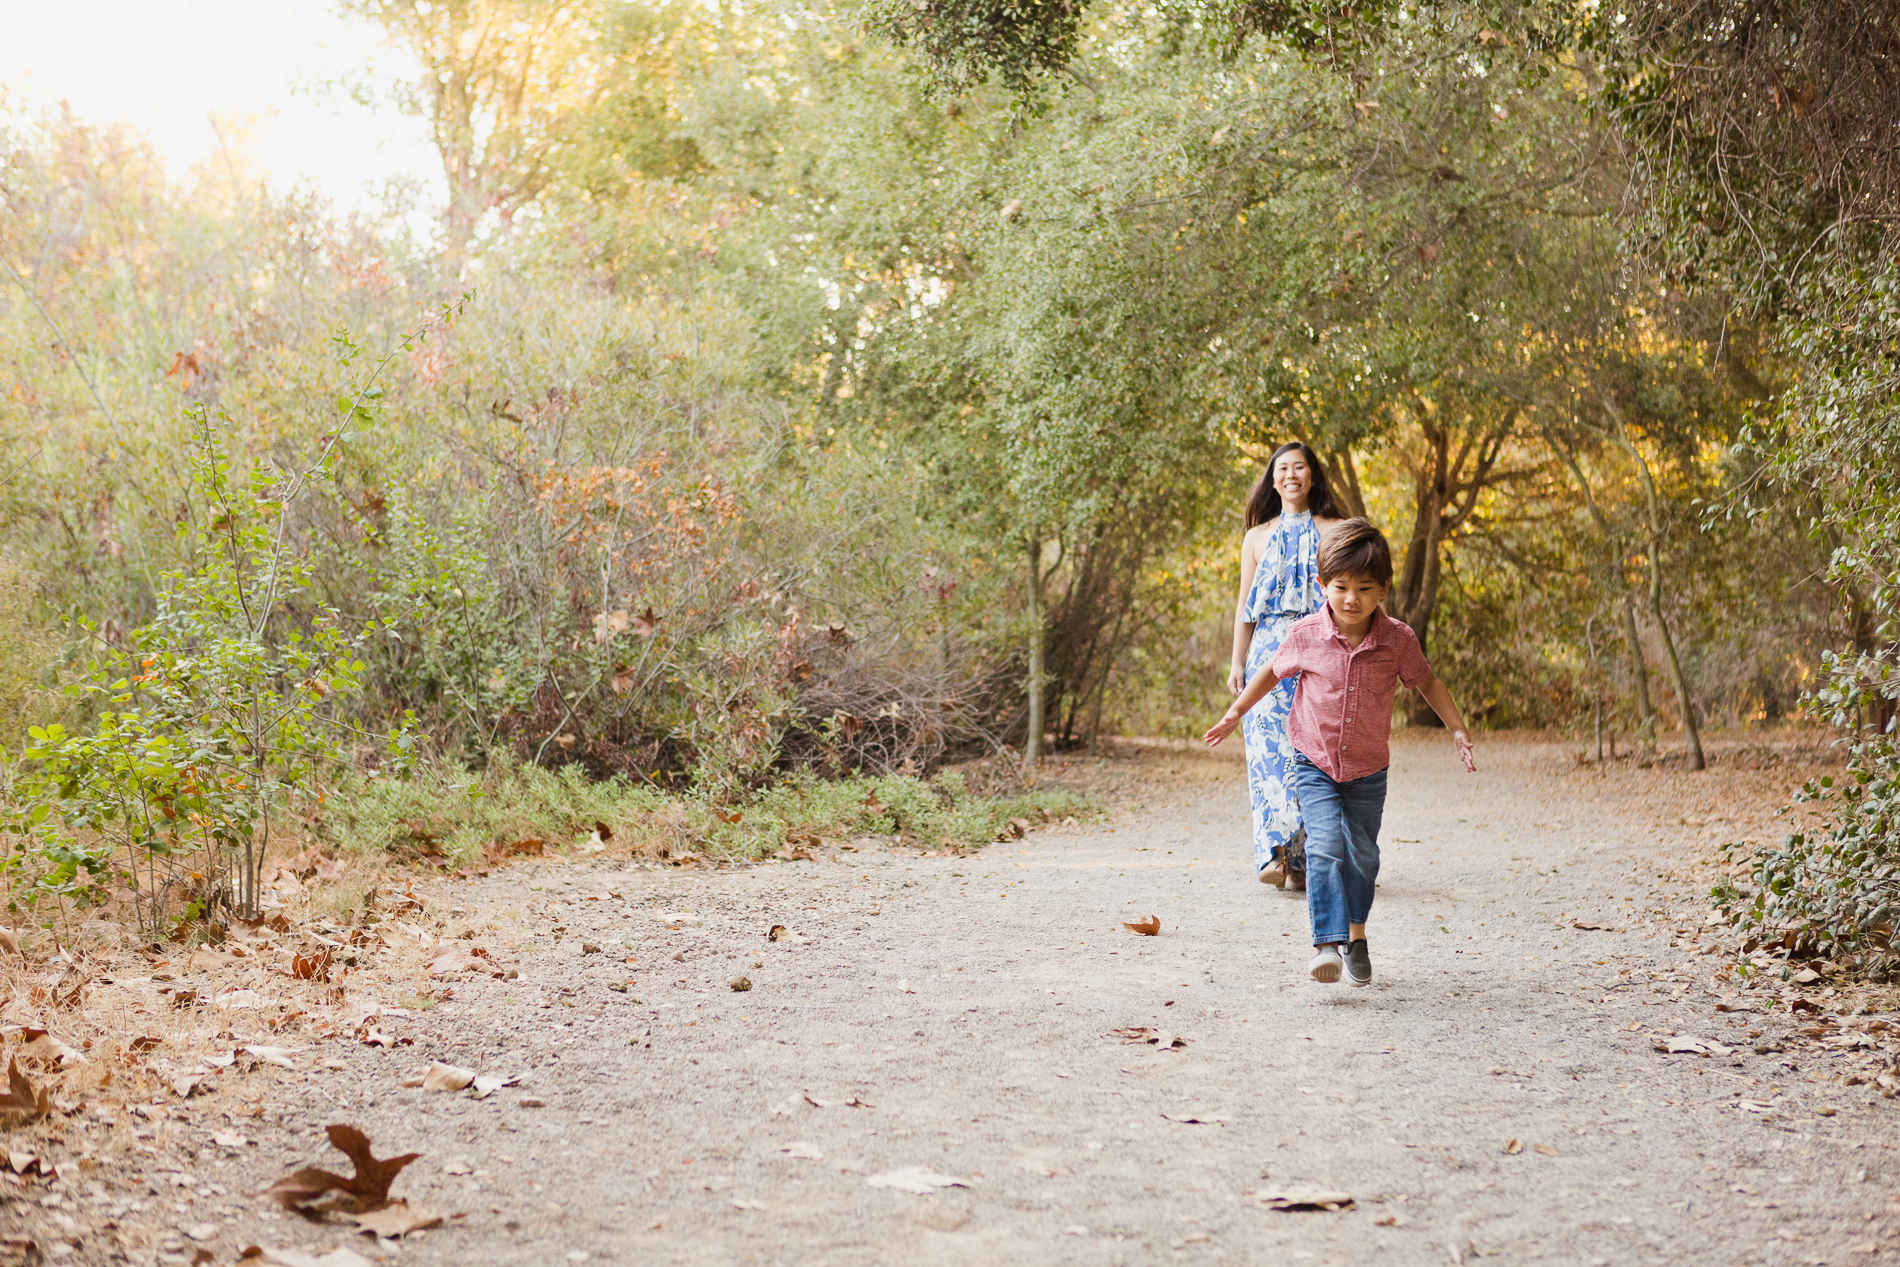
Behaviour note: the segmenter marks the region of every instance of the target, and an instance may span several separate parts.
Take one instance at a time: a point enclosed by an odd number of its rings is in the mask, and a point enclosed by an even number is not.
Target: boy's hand
[[[1222,717],[1218,722],[1205,733],[1204,740],[1210,747],[1216,746],[1235,729],[1241,719],[1235,714],[1230,712]]]
[[[1466,731],[1460,730],[1453,733],[1454,743],[1457,753],[1467,772],[1476,774],[1476,769],[1471,741]]]

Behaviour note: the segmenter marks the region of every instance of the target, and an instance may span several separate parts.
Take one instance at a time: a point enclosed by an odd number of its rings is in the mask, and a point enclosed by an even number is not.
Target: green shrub
[[[1900,744],[1893,724],[1847,744],[1847,767],[1841,780],[1828,776],[1809,781],[1796,795],[1795,802],[1825,805],[1833,810],[1832,822],[1821,828],[1787,834],[1777,847],[1761,850],[1750,861],[1747,890],[1725,880],[1712,894],[1731,914],[1738,932],[1800,958],[1854,953],[1891,966],[1890,944],[1900,917]],[[1867,703],[1892,699],[1900,690],[1900,676],[1877,656],[1849,657],[1830,652],[1823,657],[1827,681],[1810,702],[1838,728],[1849,728]]]
[[[953,769],[929,779],[903,775],[826,779],[803,773],[787,777],[737,800],[702,792],[676,796],[617,777],[594,781],[575,765],[552,771],[496,752],[476,772],[442,762],[418,770],[406,780],[358,773],[334,789],[324,828],[351,856],[400,860],[428,857],[453,866],[508,853],[533,840],[530,851],[582,855],[593,850],[597,824],[608,825],[616,848],[668,859],[693,854],[717,860],[747,860],[862,834],[893,835],[920,846],[967,848],[993,840],[1014,817],[1035,822],[1091,812],[1091,802],[1070,792],[1035,789],[995,796],[971,791],[965,778]]]

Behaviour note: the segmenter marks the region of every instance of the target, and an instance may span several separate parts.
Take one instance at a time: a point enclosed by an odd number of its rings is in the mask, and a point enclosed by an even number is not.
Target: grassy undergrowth
[[[991,771],[948,769],[928,778],[900,775],[829,780],[797,774],[755,793],[745,802],[720,805],[709,799],[669,794],[622,780],[590,782],[574,766],[558,773],[498,759],[479,773],[441,765],[423,769],[404,781],[375,777],[354,778],[332,795],[324,830],[349,856],[432,860],[461,866],[514,853],[632,853],[664,858],[752,859],[862,834],[895,836],[920,847],[963,849],[993,841],[1015,818],[1036,822],[1092,814],[1097,807],[1087,798],[1065,790],[989,788]],[[603,852],[595,842],[596,824],[605,824],[613,833]]]

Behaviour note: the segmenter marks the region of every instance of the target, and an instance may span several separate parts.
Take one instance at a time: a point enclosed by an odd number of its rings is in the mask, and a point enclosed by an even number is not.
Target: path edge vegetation
[[[1219,692],[1235,509],[1262,453],[1291,433],[1312,441],[1348,509],[1391,524],[1405,554],[1393,601],[1484,724],[1591,726],[1702,765],[1701,723],[1807,715],[1843,735],[1847,775],[1800,791],[1834,816],[1756,856],[1718,893],[1744,938],[1885,973],[1899,895],[1894,580],[1900,576],[1900,289],[1891,13],[1860,0],[1786,13],[1731,0],[1182,3],[1151,10],[941,0],[762,16],[592,0],[550,14],[490,0],[471,6],[345,5],[429,68],[426,82],[384,86],[432,123],[451,197],[437,244],[258,192],[234,159],[190,189],[165,179],[135,137],[58,114],[4,119],[6,401],[3,574],[35,595],[0,651],[24,760],[9,770],[6,877],[17,909],[137,893],[146,927],[257,910],[259,863],[276,838],[454,857],[593,830],[575,808],[601,802],[736,855],[783,849],[805,829],[788,796],[830,824],[976,843],[1034,807],[1036,760],[1121,733],[1186,733]],[[70,190],[139,214],[66,217]],[[339,401],[358,344],[389,349]],[[511,14],[533,38],[471,39]],[[456,805],[427,822],[416,787]]]

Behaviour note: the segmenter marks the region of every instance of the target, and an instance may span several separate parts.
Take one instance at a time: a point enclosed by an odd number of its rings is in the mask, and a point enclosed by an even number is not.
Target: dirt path
[[[1563,749],[1529,744],[1481,749],[1482,777],[1463,777],[1444,743],[1396,744],[1382,886],[1371,930],[1377,980],[1365,991],[1308,982],[1304,904],[1250,879],[1239,766],[1224,758],[1161,757],[1176,773],[1145,807],[1097,825],[1054,827],[962,860],[865,848],[842,861],[694,875],[596,864],[523,868],[439,890],[521,969],[519,980],[472,980],[430,1012],[380,1024],[414,1043],[385,1051],[341,1037],[309,1047],[310,1072],[284,1075],[241,1151],[206,1149],[203,1174],[232,1192],[267,1184],[285,1163],[336,1165],[319,1138],[324,1122],[358,1122],[388,1151],[424,1151],[396,1191],[461,1216],[401,1249],[404,1263],[1309,1263],[1793,1264],[1858,1262],[1882,1246],[1900,1208],[1893,1102],[1838,1077],[1875,1059],[1890,1032],[1842,1039],[1756,1055],[1752,1045],[1801,1041],[1774,990],[1745,990],[1690,942],[1704,909],[1683,879],[1701,823],[1657,825],[1675,801],[1569,771]],[[184,1216],[228,1211],[211,1243],[226,1263],[248,1242],[391,1256],[394,1248],[237,1201]],[[397,1086],[400,1072],[428,1058],[523,1077],[486,1100]],[[1356,1204],[1333,1212],[1277,1212],[1253,1194],[1291,1184],[1344,1190]],[[962,1181],[921,1195],[873,1183],[908,1166]],[[1110,1036],[1124,1026],[1162,1027],[1188,1041],[1172,1052]],[[1671,1033],[1729,1047],[1725,1054],[1662,1054]],[[1120,923],[1154,912],[1161,936],[1132,936]]]

